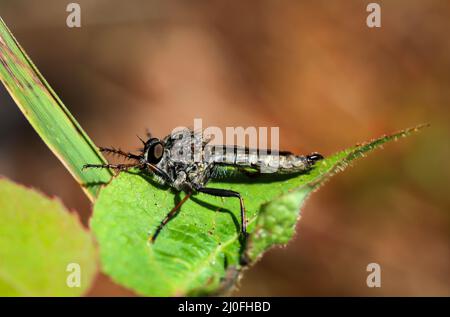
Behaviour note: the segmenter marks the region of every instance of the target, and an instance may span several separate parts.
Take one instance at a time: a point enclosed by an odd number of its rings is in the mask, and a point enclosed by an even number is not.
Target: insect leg
[[[243,199],[240,193],[230,190],[214,188],[209,188],[203,187],[205,188],[198,188],[197,191],[200,192],[208,194],[213,196],[224,197],[234,197],[239,198],[240,202],[240,208],[241,220],[242,224],[241,231],[244,237],[247,235],[246,228],[247,223],[245,213],[245,208]]]
[[[82,169],[93,168],[108,168],[120,171],[122,171],[130,169],[134,167],[138,167],[141,165],[139,164],[85,164]]]
[[[191,195],[191,193],[189,193],[185,195],[185,196],[166,216],[161,222],[155,232],[151,237],[149,240],[149,242],[153,243],[156,239],[160,232],[167,223],[178,213],[180,208],[186,201]]]
[[[152,164],[148,163],[144,163],[143,162],[144,166],[146,166],[154,173],[162,178],[163,178],[164,181],[169,184],[173,183],[174,181],[165,171]]]
[[[99,148],[101,152],[115,154],[125,157],[128,159],[132,159],[139,160],[141,157],[137,155],[127,152],[125,152],[119,149],[101,147]]]

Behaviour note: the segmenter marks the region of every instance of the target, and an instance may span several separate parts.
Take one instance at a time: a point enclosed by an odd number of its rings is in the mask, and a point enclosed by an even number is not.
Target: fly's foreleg
[[[135,167],[139,167],[142,165],[138,164],[85,164],[82,169],[95,168],[105,168],[112,169],[118,171],[123,171],[128,170]]]
[[[139,156],[131,153],[122,151],[123,150],[113,148],[99,147],[100,151],[104,153],[106,153],[115,154],[126,158],[129,159],[139,160],[140,158]]]
[[[221,197],[235,197],[239,199],[240,203],[241,224],[241,232],[245,238],[247,235],[247,222],[245,212],[245,208],[243,199],[240,193],[230,190],[214,188],[198,188],[197,191],[200,192],[214,196]]]

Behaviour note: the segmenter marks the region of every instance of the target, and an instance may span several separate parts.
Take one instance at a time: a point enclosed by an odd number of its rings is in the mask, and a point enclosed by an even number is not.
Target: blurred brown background
[[[316,150],[328,154],[382,134],[428,121],[433,125],[417,136],[386,146],[385,150],[374,153],[331,181],[308,201],[295,239],[285,248],[272,250],[243,277],[237,295],[450,295],[450,196],[447,188],[450,177],[449,119],[450,95],[450,1],[441,0],[377,1],[382,7],[382,28],[370,30],[366,25],[366,1],[274,1],[144,1],[90,0],[78,1],[82,11],[82,28],[66,28],[67,1],[1,0],[0,14],[44,75],[97,145],[113,145],[132,150],[140,146],[136,136],[149,128],[155,135],[164,136],[176,126],[191,126],[194,118],[202,118],[208,126],[280,126],[282,148],[302,153]],[[0,174],[62,198],[66,205],[80,213],[87,225],[91,205],[76,183],[38,137],[1,86],[0,93]],[[88,295],[133,295],[101,274]],[[382,270],[382,288],[372,290],[366,286],[366,265],[371,262],[380,263]]]

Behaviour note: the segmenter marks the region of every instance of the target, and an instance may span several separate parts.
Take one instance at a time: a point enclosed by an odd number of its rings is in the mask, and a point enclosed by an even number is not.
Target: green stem
[[[58,158],[82,187],[89,198],[93,201],[97,195],[101,184],[109,181],[112,175],[111,171],[103,169],[96,169],[82,170],[83,164],[102,164],[106,162],[96,147],[47,82],[19,44],[0,17],[0,79],[21,111],[45,143]]]

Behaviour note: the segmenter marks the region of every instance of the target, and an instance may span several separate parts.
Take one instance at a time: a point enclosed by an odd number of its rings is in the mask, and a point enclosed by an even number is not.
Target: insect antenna
[[[138,139],[142,142],[143,145],[147,144],[146,143],[139,135],[136,135]]]

